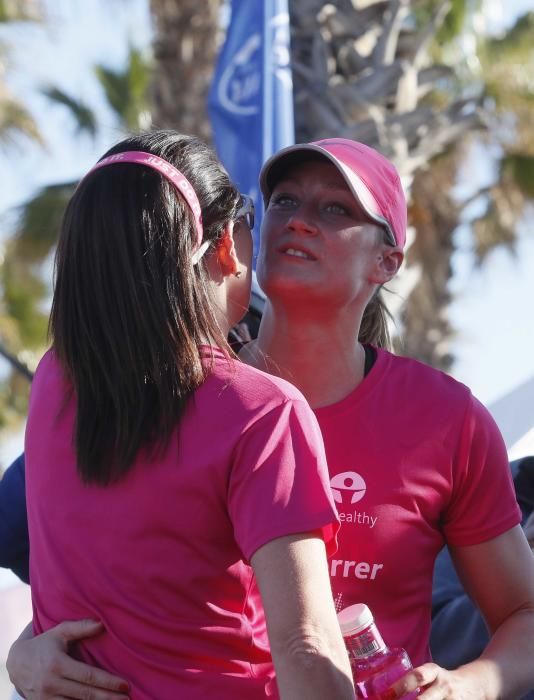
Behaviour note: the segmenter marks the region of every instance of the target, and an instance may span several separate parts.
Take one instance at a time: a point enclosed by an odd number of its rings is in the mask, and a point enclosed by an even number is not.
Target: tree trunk
[[[428,169],[416,173],[412,186],[412,201],[409,211],[410,221],[418,233],[407,254],[405,264],[408,270],[416,265],[421,268],[422,273],[406,300],[401,313],[401,323],[407,332],[397,339],[396,348],[400,353],[413,357],[445,371],[451,370],[453,359],[450,349],[450,337],[454,334],[447,313],[451,300],[449,285],[452,274],[451,258],[454,251],[453,234],[458,224],[460,210],[450,195],[461,154],[458,148],[436,159]]]
[[[452,77],[452,71],[445,66],[431,64],[427,50],[449,7],[448,1],[441,2],[421,32],[406,29],[403,21],[411,10],[410,0],[384,0],[354,3],[348,0],[325,3],[312,0],[292,0],[290,4],[292,53],[297,141],[313,140],[335,135],[356,139],[376,148],[396,164],[407,192],[411,190],[410,224],[415,228],[416,237],[407,257],[407,266],[417,270],[418,279],[400,315],[404,335],[395,343],[401,351],[445,370],[450,369],[452,361],[448,346],[451,329],[446,315],[453,243],[452,234],[458,222],[458,211],[447,194],[454,179],[454,158],[440,159],[437,165],[429,163],[479,124],[479,106],[475,100],[450,100],[445,104],[427,98],[437,81]]]
[[[155,128],[172,128],[190,134],[195,134],[206,140],[211,140],[211,130],[207,114],[207,96],[213,73],[218,47],[217,43],[219,27],[220,0],[149,0],[154,22],[154,55],[155,63],[152,86],[153,106],[153,124]]]
[[[405,339],[397,344],[404,352],[447,371],[453,362],[447,345],[452,333],[447,317],[448,291],[454,247],[452,234],[459,221],[458,209],[447,194],[454,180],[458,154],[442,158],[472,130],[481,126],[481,109],[477,99],[455,99],[453,90],[446,92],[455,79],[450,67],[433,63],[429,49],[450,6],[450,0],[417,2],[418,13],[426,9],[429,15],[418,32],[416,22],[405,23],[417,0],[289,0],[297,142],[335,135],[360,140],[378,149],[396,164],[408,194],[411,190],[410,222],[417,235],[407,257],[407,270],[417,271],[418,278],[400,315]],[[155,23],[154,126],[175,128],[210,138],[206,100],[218,47],[218,23],[221,0],[150,0]],[[502,236],[500,228],[493,236]]]

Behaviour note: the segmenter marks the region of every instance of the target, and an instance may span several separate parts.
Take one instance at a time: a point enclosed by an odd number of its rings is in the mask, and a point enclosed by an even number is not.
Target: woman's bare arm
[[[276,539],[262,547],[254,554],[251,561],[258,583],[266,615],[269,638],[281,700],[353,700],[355,696],[349,661],[336,616],[328,573],[325,545],[321,537],[299,534]]]
[[[419,685],[425,688],[420,700],[448,699],[505,700],[520,697],[534,686],[534,557],[526,538],[519,525],[488,542],[466,547],[450,547],[451,554],[465,589],[480,609],[492,633],[489,643],[479,658],[452,671],[447,671],[434,664],[426,664],[416,669],[395,686],[400,690],[409,690]]]

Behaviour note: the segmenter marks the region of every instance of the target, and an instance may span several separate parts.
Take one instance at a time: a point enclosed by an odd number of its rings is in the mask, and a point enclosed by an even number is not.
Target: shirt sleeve
[[[489,411],[471,395],[465,415],[456,456],[453,465],[453,485],[452,496],[444,520],[444,532],[449,545],[466,546],[480,543],[498,536],[521,522],[521,512],[517,503],[505,445],[498,428]]]
[[[268,542],[279,537],[302,532],[318,531],[324,539],[329,557],[337,548],[336,536],[340,524],[330,491],[327,467],[321,433],[314,414],[304,401],[286,400],[256,421],[242,436],[236,448],[229,482],[228,505],[236,540],[245,558],[249,561],[255,551]]]
[[[0,567],[11,568],[18,577],[28,584],[29,578],[29,541],[25,491],[25,474],[24,455],[20,455],[6,471],[0,481]]]

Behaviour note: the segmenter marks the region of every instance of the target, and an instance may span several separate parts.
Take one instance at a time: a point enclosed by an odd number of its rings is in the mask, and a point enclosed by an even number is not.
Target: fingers
[[[64,680],[55,689],[49,688],[47,689],[43,688],[41,692],[37,697],[50,700],[130,700],[128,695],[97,688],[91,688],[86,685]]]
[[[68,657],[63,657],[59,660],[54,660],[45,668],[41,668],[42,678],[38,684],[37,695],[30,697],[38,697],[44,700],[60,700],[64,699],[69,700],[128,700],[128,694],[129,687],[126,681],[104,671],[73,660]]]
[[[61,623],[47,632],[30,639],[19,639],[11,648],[7,664],[10,677],[14,685],[22,689],[21,695],[30,699],[53,700],[67,699],[94,700],[122,700],[128,697],[129,686],[126,681],[107,672],[72,659],[68,654],[68,646],[72,642],[102,633],[104,629],[102,623],[91,620],[79,620]]]
[[[124,700],[128,699],[129,684],[125,680],[103,670],[88,665],[73,659],[63,652],[59,652],[49,657],[39,670],[40,677],[38,682],[39,690],[37,697],[44,699],[57,700],[64,697],[70,700]]]
[[[402,679],[393,684],[392,689],[395,693],[395,697],[400,698],[411,693],[413,693],[419,689],[421,690],[419,697],[430,700],[430,694],[428,697],[424,690],[425,686],[430,686],[436,681],[442,668],[433,663],[428,663],[414,669],[406,674]]]
[[[66,643],[96,636],[104,631],[104,628],[102,623],[98,621],[87,619],[84,620],[66,621],[59,624],[53,629],[54,635],[56,635]]]
[[[412,670],[403,678],[395,683],[391,688],[395,690],[397,698],[404,697],[416,692],[419,688],[419,694],[417,700],[453,700],[465,696],[462,692],[462,685],[455,676],[454,672],[446,670],[434,663],[427,663]]]
[[[72,659],[69,656],[62,670],[62,675],[66,681],[75,683],[84,688],[86,693],[89,686],[93,690],[101,689],[107,691],[112,691],[113,695],[106,695],[105,698],[110,697],[116,698],[119,693],[125,695],[129,689],[129,685],[127,681],[103,670],[93,667]],[[100,695],[90,696],[96,700],[100,700]],[[79,696],[84,698],[87,696]]]
[[[38,696],[44,698],[56,699],[77,700],[129,700],[129,696],[123,693],[119,693],[89,686],[71,681],[62,680],[60,686],[58,683],[57,690],[52,691],[48,691],[50,694]]]

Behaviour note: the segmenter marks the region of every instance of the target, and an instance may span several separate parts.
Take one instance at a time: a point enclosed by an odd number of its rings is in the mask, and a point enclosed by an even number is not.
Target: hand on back
[[[73,642],[98,635],[104,630],[101,623],[89,620],[63,622],[45,633],[35,637],[28,637],[24,632],[11,648],[7,662],[7,667],[10,678],[18,693],[28,700],[128,700],[128,683],[110,673],[74,660],[69,655],[69,648]]]

